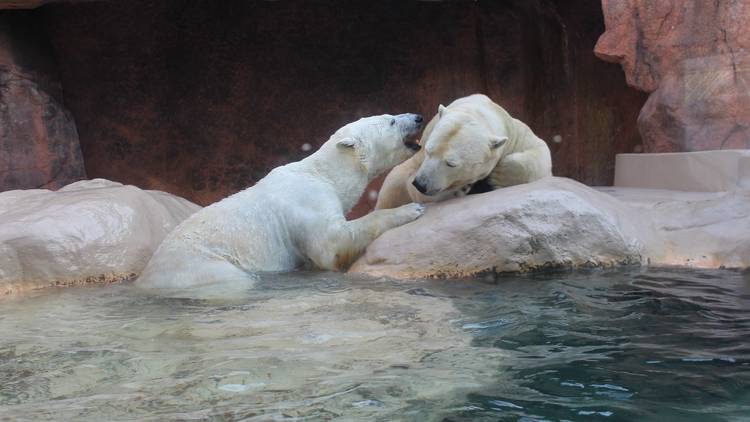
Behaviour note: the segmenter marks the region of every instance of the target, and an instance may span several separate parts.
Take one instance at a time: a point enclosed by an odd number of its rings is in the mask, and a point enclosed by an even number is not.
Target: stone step
[[[614,187],[621,187],[700,192],[723,192],[735,190],[739,188],[750,189],[750,150],[715,150],[709,151],[670,153],[617,154]]]

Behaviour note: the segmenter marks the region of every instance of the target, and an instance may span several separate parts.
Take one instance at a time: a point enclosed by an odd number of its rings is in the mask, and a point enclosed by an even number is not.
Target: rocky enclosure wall
[[[635,88],[651,94],[638,119],[638,125],[644,141],[645,152],[669,152],[750,148],[750,2],[744,0],[602,0],[607,29],[596,46],[595,52],[601,59],[622,64],[628,83]]]
[[[173,193],[204,205],[254,183],[274,167],[306,156],[305,143],[316,149],[338,127],[361,116],[391,112],[419,112],[430,118],[440,104],[474,92],[485,92],[550,142],[557,175],[571,177],[588,184],[611,184],[615,153],[636,151],[641,142],[634,122],[646,96],[626,85],[620,68],[597,59],[591,52],[604,27],[599,0],[566,1],[530,0],[463,2],[269,2],[164,0],[51,4],[33,11],[45,24],[63,82],[66,104],[75,116],[88,175]]]

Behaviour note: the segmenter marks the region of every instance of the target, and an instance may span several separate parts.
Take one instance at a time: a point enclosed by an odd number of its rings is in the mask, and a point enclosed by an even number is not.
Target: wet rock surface
[[[144,190],[101,179],[73,183],[57,191],[41,190],[17,190],[0,193],[0,295],[49,286],[112,282],[132,278],[141,271],[165,235],[180,222],[200,208],[188,201],[163,192]]]

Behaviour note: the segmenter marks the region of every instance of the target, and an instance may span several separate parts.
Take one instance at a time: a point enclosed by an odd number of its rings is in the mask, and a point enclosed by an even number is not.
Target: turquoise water
[[[328,273],[298,273],[264,279],[253,289],[230,299],[157,298],[128,285],[52,290],[0,301],[0,420],[236,420],[593,421],[750,421],[750,275],[732,271],[658,270],[629,269],[476,280],[411,281],[367,280]]]

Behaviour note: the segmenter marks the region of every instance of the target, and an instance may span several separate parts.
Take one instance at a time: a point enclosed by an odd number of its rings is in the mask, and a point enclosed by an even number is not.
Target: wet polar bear
[[[159,247],[136,283],[141,287],[168,288],[192,287],[227,281],[249,281],[251,273],[289,271],[306,265],[329,270],[343,270],[382,232],[415,220],[423,213],[423,205],[411,204],[390,210],[376,211],[356,220],[346,221],[345,215],[356,203],[370,180],[413,155],[419,147],[415,140],[422,125],[422,117],[413,113],[395,116],[387,115],[364,118],[342,127],[317,151],[301,161],[276,168],[252,187],[230,196],[195,213],[171,232]]]
[[[551,153],[545,142],[539,138],[522,122],[514,118],[485,95],[476,94],[455,100],[447,107],[440,105],[438,113],[425,128],[421,143],[424,148],[409,160],[393,169],[386,178],[379,194],[376,209],[394,208],[411,202],[422,203],[439,201],[467,194],[478,181],[485,181],[490,190],[534,181],[551,174]]]

